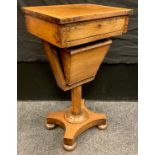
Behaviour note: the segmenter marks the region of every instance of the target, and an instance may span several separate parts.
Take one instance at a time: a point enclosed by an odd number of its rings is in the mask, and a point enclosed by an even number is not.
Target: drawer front
[[[103,19],[88,21],[81,22],[77,23],[74,23],[66,25],[66,35],[65,46],[69,47],[72,46],[78,45],[92,41],[119,35],[126,31],[128,22],[128,17],[126,16],[118,16],[120,17],[115,17]]]
[[[121,35],[122,33],[127,31],[128,23],[128,16],[124,16],[114,17],[103,19],[87,21],[69,24],[60,25],[35,17],[29,15],[25,15],[26,21],[26,26],[28,31],[34,35],[49,42],[54,45],[59,47],[62,48],[70,47],[98,40],[105,38],[108,38],[114,36]]]

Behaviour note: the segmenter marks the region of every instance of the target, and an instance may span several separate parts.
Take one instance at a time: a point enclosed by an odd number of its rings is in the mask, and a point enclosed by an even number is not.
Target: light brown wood
[[[25,16],[26,20],[27,30],[34,35],[51,43],[61,48],[70,47],[77,45],[79,45],[93,41],[119,35],[126,32],[127,30],[128,17],[132,10],[128,9],[112,7],[98,5],[82,4],[78,4],[76,5],[43,6],[33,7],[24,7]],[[62,10],[67,11],[62,13]],[[81,9],[85,7],[85,9]]]
[[[87,38],[85,38],[78,40],[73,40],[69,42],[66,42],[65,47],[70,47],[83,44],[86,43],[87,43],[98,40],[106,38],[115,37],[113,36],[118,36],[122,35],[123,31],[122,33],[122,29],[121,31],[116,31],[104,34],[100,34],[95,36],[91,36]]]
[[[67,49],[62,49],[61,51],[61,55],[64,71],[67,85],[71,85],[84,79],[86,79],[90,77],[95,76],[99,68],[99,67],[103,60],[112,42],[113,41],[109,40],[107,41],[100,41],[96,43],[92,43],[87,45],[84,45],[79,47]]]
[[[79,87],[75,87],[75,88],[71,90],[71,94],[72,106],[71,112],[76,115],[79,115],[81,112],[81,104],[82,94],[82,90],[81,86],[77,86]]]
[[[54,124],[58,125],[63,128],[65,129],[64,136],[64,144],[73,146],[72,145],[74,144],[77,137],[79,135],[86,130],[92,127],[97,126],[102,124],[106,126],[107,126],[107,116],[104,114],[102,114],[90,111],[85,105],[85,101],[83,100],[81,100],[82,107],[82,111],[85,111],[88,115],[88,119],[85,121],[81,123],[75,124],[71,123],[66,120],[64,116],[67,110],[69,109],[62,110],[64,111],[54,112],[49,112],[46,119],[46,123],[49,124]]]
[[[119,17],[114,17],[103,19],[93,20],[89,21],[85,21],[77,23],[74,23],[66,25],[66,42],[70,42],[74,40],[79,40],[85,38],[96,36],[102,34],[107,34],[113,32],[122,31],[122,33],[124,29],[126,16],[117,16]]]
[[[122,8],[105,6],[93,4],[71,4],[67,5],[40,6],[34,7],[22,7],[25,14],[26,24],[27,30],[34,35],[42,39],[43,41],[43,45],[58,86],[65,91],[71,89],[71,107],[59,112],[49,112],[46,119],[46,128],[53,129],[55,125],[59,125],[65,129],[64,138],[64,148],[68,150],[73,150],[76,145],[75,141],[78,135],[79,135],[86,130],[94,126],[98,126],[99,129],[105,129],[107,126],[107,118],[105,114],[101,114],[90,111],[86,106],[82,97],[82,84],[93,80],[112,42],[111,40],[100,40],[102,39],[117,36],[127,32],[129,15],[133,12],[131,9]],[[59,51],[57,47],[60,47]]]
[[[66,91],[81,85],[83,84],[91,81],[94,80],[95,77],[94,76],[84,79],[82,79],[82,80],[71,85],[67,85],[63,72],[62,66],[60,65],[60,61],[57,54],[56,47],[52,45],[46,41],[42,40],[42,41],[44,48],[46,54],[50,64],[50,66],[55,77],[57,84],[62,90]]]
[[[82,110],[82,102],[81,104],[82,96],[82,86],[78,86],[78,87],[71,89],[71,108],[67,110],[66,109],[65,115],[65,119],[69,122],[74,124],[81,123],[87,120],[88,119],[88,115],[86,111],[84,110]]]
[[[96,43],[92,43],[88,45],[67,49],[63,49],[59,52],[61,52],[61,59],[63,60],[59,60],[57,53],[56,48],[45,41],[43,41],[44,48],[53,72],[57,83],[60,88],[65,91],[68,90],[92,80],[93,80],[97,72],[99,67],[108,51],[110,44],[112,43],[111,40],[107,40],[109,41],[100,41]],[[60,61],[62,61],[63,66],[61,66]],[[89,69],[87,68],[91,68],[91,70]]]
[[[26,20],[27,30],[34,35],[51,43],[54,45],[62,48],[67,47],[78,45],[92,41],[109,37],[114,36],[120,35],[125,32],[127,31],[128,16],[122,16],[104,19],[95,20],[91,21],[87,21],[79,23],[75,23],[66,25],[58,25],[54,23],[42,20],[42,19],[27,15],[25,16]]]
[[[128,27],[129,19],[127,15],[125,18],[125,20],[124,31],[122,32],[126,33],[128,29]]]
[[[27,31],[40,38],[45,40],[46,41],[51,43],[56,46],[60,47],[61,43],[61,37],[60,32],[61,34],[60,26],[54,23],[49,22],[42,20],[38,18],[27,15],[25,16]]]
[[[111,17],[126,15],[132,14],[133,10],[124,8],[114,7],[106,6],[94,4],[70,4],[66,5],[60,5],[42,6],[37,6],[27,7],[23,7],[23,11],[27,14],[41,18],[48,21],[53,22],[60,24],[66,24],[75,22],[79,22],[88,20],[92,20],[104,18]]]
[[[61,89],[65,89],[66,84],[62,69],[60,64],[56,49],[56,47],[55,47],[52,45],[51,45],[47,42],[43,40],[42,40],[45,51],[46,54],[50,63],[50,64],[52,71],[54,74],[57,84]]]

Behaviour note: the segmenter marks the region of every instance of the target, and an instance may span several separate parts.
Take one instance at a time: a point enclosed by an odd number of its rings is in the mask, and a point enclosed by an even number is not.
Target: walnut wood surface
[[[94,80],[95,77],[94,76],[84,79],[82,79],[82,80],[71,85],[67,85],[63,72],[62,67],[60,63],[56,49],[56,47],[55,47],[49,43],[43,40],[42,40],[45,52],[49,61],[50,65],[51,68],[56,80],[57,84],[62,90],[66,91],[81,85],[83,84],[91,81]]]
[[[93,20],[89,21],[85,21],[77,23],[74,23],[66,25],[66,41],[69,42],[73,41],[74,40],[79,40],[85,38],[91,37],[92,36],[96,36],[102,34],[107,34],[111,32],[116,32],[121,30],[123,34],[124,31],[125,21],[126,16],[117,16],[119,17],[114,17],[103,19]]]
[[[65,81],[64,75],[60,64],[56,49],[56,47],[51,45],[47,42],[43,40],[42,40],[46,55],[47,55],[51,68],[56,80],[57,84],[60,88],[65,89],[66,82]]]
[[[87,21],[80,23],[76,23],[65,25],[58,25],[54,23],[42,20],[42,19],[27,15],[25,16],[26,22],[27,30],[34,35],[53,44],[54,45],[62,48],[67,47],[75,46],[76,45],[80,45],[88,42],[95,41],[100,39],[107,38],[113,36],[120,35],[123,33],[127,32],[128,24],[128,16],[123,16],[97,20]]]
[[[48,6],[28,7],[24,7],[23,9],[25,13],[26,24],[27,26],[27,30],[34,35],[53,44],[54,45],[63,48],[70,47],[102,39],[106,38],[120,35],[123,33],[127,32],[128,24],[128,17],[132,10],[130,9],[111,7],[99,5],[89,4],[71,4],[69,5],[58,5]]]
[[[60,24],[63,24],[77,22],[89,20],[99,19],[104,18],[118,16],[124,15],[128,15],[132,13],[132,10],[130,9],[114,7],[100,5],[94,4],[70,4],[66,5],[59,5],[43,6],[27,7],[23,7],[23,11],[27,14],[34,16],[50,21]]]
[[[86,111],[86,112],[88,115],[88,119],[85,121],[81,123],[76,124],[72,123],[70,123],[66,120],[64,116],[66,112],[69,109],[62,110],[64,111],[54,112],[49,112],[46,119],[46,123],[49,124],[54,124],[59,125],[59,126],[64,128],[65,129],[64,136],[64,144],[69,145],[73,145],[78,135],[79,135],[86,130],[92,127],[97,126],[103,124],[103,125],[107,125],[106,119],[107,121],[107,116],[104,114],[102,114],[90,111],[85,105],[85,101],[83,100],[81,100],[82,107],[82,111]]]
[[[72,103],[72,107],[71,111],[72,113],[77,115],[81,113],[81,106],[82,92],[82,87],[80,86],[76,87],[75,88],[71,90],[71,97]]]
[[[54,23],[48,22],[38,18],[27,15],[25,17],[27,31],[40,38],[44,40],[53,44],[54,45],[59,47],[61,44],[61,31],[60,26]]]
[[[99,114],[91,111],[87,109],[85,105],[84,100],[81,100],[82,96],[82,90],[81,85],[94,79],[95,76],[103,59],[108,51],[111,41],[101,41],[90,43],[89,42],[95,41],[114,36],[127,32],[128,24],[128,16],[132,13],[131,9],[113,7],[91,4],[71,4],[69,5],[38,6],[36,7],[23,7],[23,11],[25,12],[26,25],[29,32],[43,40],[43,45],[57,83],[60,88],[65,91],[71,89],[71,99],[72,99],[70,108],[59,112],[49,112],[46,119],[46,126],[50,128],[50,124],[55,124],[59,125],[65,129],[64,140],[65,145],[73,145],[77,136],[89,128],[94,126],[101,125],[100,128],[104,129],[107,125],[106,118],[107,120],[106,114]],[[57,50],[56,46],[62,49]],[[90,44],[80,45],[85,43],[89,43]]]
[[[66,49],[61,49],[61,57],[64,71],[66,82],[69,85],[71,85],[84,79],[86,79],[90,77],[95,77],[96,74],[105,56],[109,49],[110,45],[113,42],[110,40],[106,41],[102,41],[95,43],[90,43],[89,45],[81,46],[76,48]]]

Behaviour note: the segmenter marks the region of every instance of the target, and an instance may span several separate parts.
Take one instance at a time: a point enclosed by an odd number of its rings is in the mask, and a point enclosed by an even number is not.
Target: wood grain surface
[[[33,16],[39,17],[43,19],[58,23],[59,24],[63,24],[77,22],[88,20],[105,18],[110,17],[118,16],[123,15],[128,15],[132,13],[132,9],[121,8],[115,7],[106,6],[94,4],[68,4],[66,5],[59,5],[43,6],[25,7],[23,7],[23,11],[27,14],[29,14]]]
[[[51,69],[55,77],[55,81],[56,79],[57,84],[62,90],[66,91],[81,85],[83,84],[91,81],[94,80],[95,77],[94,76],[84,79],[82,79],[82,80],[71,85],[67,85],[63,71],[63,69],[60,63],[60,62],[57,51],[56,52],[56,47],[51,45],[46,41],[42,40],[44,49],[50,64]]]
[[[69,145],[73,145],[76,140],[77,137],[82,133],[88,129],[92,127],[97,126],[102,124],[107,126],[107,118],[106,114],[98,113],[91,111],[86,107],[84,99],[82,99],[81,102],[81,106],[82,110],[86,112],[88,116],[89,116],[87,120],[81,123],[76,124],[72,123],[70,123],[65,119],[64,115],[68,109],[62,110],[64,111],[54,112],[50,112],[47,114],[46,121],[47,124],[54,124],[58,125],[63,128],[65,129],[64,136],[64,144]]]
[[[128,18],[132,11],[131,9],[120,8],[91,4],[71,4],[69,5],[57,5],[47,6],[25,7],[23,8],[25,15],[27,30],[34,35],[58,47],[63,48],[71,47],[98,40],[115,36],[121,35],[127,32],[128,24]]]
[[[66,79],[66,83],[69,85],[76,83],[88,78],[93,77],[95,76],[99,68],[99,67],[103,60],[112,42],[113,41],[109,40],[107,41],[102,41],[95,43],[89,43],[89,45],[85,45],[78,47],[77,47],[70,49],[61,49],[61,57],[64,70],[65,77]]]

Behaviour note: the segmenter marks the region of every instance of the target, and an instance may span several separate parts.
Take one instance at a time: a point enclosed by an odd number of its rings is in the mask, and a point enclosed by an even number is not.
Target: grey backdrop
[[[22,62],[41,61],[47,61],[46,57],[44,54],[41,42],[39,39],[26,32],[23,13],[22,14],[21,7],[24,6],[28,6],[49,5],[65,4],[80,3],[92,3],[104,5],[123,7],[130,8],[134,9],[134,14],[130,17],[129,24],[128,33],[124,34],[123,36],[112,38],[113,42],[113,43],[107,56],[106,57],[104,62],[109,63],[137,63],[138,61],[138,53],[137,46],[138,42],[137,38],[138,28],[138,18],[137,14],[138,10],[138,4],[137,0],[34,0],[17,0],[17,4],[18,4],[17,8],[18,24],[17,22],[18,32],[18,44],[17,46],[18,50],[17,54],[18,60],[18,62]]]

